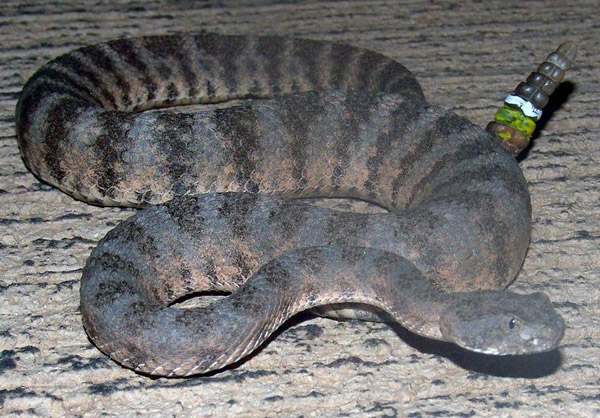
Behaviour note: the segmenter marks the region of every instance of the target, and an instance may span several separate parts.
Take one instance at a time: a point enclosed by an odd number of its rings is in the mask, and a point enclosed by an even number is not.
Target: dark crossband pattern
[[[203,170],[194,166],[195,155],[207,152],[218,158],[230,158],[218,154],[225,148],[235,148],[232,161],[221,161],[223,166],[231,164],[243,166],[238,183],[230,185],[231,190],[243,189],[254,164],[245,153],[255,151],[242,138],[252,122],[252,108],[247,109],[239,122],[231,122],[238,113],[219,112],[198,118],[181,115],[131,115],[130,111],[193,103],[216,103],[238,98],[269,97],[278,94],[349,87],[403,94],[421,100],[422,94],[415,79],[402,65],[379,54],[346,46],[313,41],[270,37],[246,37],[205,34],[196,36],[165,36],[116,41],[81,49],[52,61],[33,76],[24,88],[17,109],[17,120],[20,149],[27,166],[39,177],[80,199],[100,204],[139,205],[164,202],[179,194],[222,190],[222,186],[210,187],[215,184],[230,183],[235,179],[213,175],[198,184],[198,175],[185,175],[192,170]],[[207,135],[218,141],[225,135],[231,144],[217,146],[198,144],[197,138]],[[162,157],[152,157],[148,150],[153,150]],[[295,119],[293,108],[288,118]],[[318,104],[312,111],[319,112]]]
[[[37,72],[25,86],[17,108],[18,139],[23,158],[33,174],[77,198],[98,204],[142,206],[170,202],[143,210],[115,228],[97,245],[84,270],[81,288],[81,311],[87,332],[98,347],[121,364],[144,373],[178,376],[208,372],[235,362],[264,342],[281,323],[303,309],[325,306],[350,303],[370,304],[414,332],[491,354],[528,353],[554,349],[565,327],[545,296],[519,295],[501,291],[515,278],[529,244],[531,207],[526,185],[517,163],[489,134],[462,117],[427,104],[413,75],[400,64],[379,54],[338,44],[274,37],[243,37],[202,34],[194,36],[164,36],[117,41],[84,48],[55,59]],[[362,214],[323,209],[299,198],[340,197],[366,200],[386,208],[388,213]],[[180,309],[171,305],[189,294],[232,290],[234,294],[206,308]],[[238,106],[188,113],[142,111],[167,106],[222,102],[235,99],[248,99]]]

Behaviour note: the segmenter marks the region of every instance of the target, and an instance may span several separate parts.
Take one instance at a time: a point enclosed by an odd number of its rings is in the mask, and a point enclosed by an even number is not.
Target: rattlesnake
[[[115,228],[98,244],[84,268],[81,286],[81,310],[86,331],[95,344],[117,362],[143,373],[178,376],[209,372],[235,362],[259,346],[288,318],[301,310],[326,305],[333,316],[351,303],[360,318],[386,317],[423,336],[453,342],[470,350],[493,354],[523,354],[555,349],[563,334],[564,324],[544,294],[520,295],[502,291],[513,279],[521,266],[530,238],[531,206],[525,181],[515,160],[489,133],[461,117],[427,103],[414,76],[398,62],[377,53],[333,43],[277,37],[228,36],[203,33],[120,40],[79,49],[51,61],[32,76],[24,88],[17,106],[17,130],[20,150],[27,167],[41,179],[79,199],[99,205],[149,206]],[[299,198],[338,197],[366,200],[387,209],[385,213],[366,214],[327,209]],[[171,305],[187,295],[213,291],[234,293],[205,308],[180,309]],[[143,110],[179,105],[222,102],[247,98],[237,106],[187,113]]]

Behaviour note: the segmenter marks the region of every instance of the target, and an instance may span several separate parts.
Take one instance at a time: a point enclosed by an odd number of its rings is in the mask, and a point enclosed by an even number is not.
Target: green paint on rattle
[[[528,137],[532,135],[536,127],[536,123],[534,119],[525,115],[521,109],[517,108],[513,108],[509,105],[506,104],[497,111],[494,117],[494,121],[501,124],[507,125],[522,133]]]

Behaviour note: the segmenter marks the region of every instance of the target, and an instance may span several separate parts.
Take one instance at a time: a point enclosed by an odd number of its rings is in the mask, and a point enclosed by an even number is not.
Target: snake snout
[[[554,318],[552,318],[552,322],[544,321],[546,323],[536,326],[526,327],[520,331],[520,336],[523,341],[524,353],[533,353],[550,351],[558,347],[559,343],[562,339],[566,328],[564,321],[559,315],[555,314]]]

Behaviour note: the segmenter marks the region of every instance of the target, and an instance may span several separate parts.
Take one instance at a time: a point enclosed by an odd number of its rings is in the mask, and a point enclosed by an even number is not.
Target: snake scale
[[[530,240],[531,208],[526,183],[516,161],[491,134],[458,115],[427,103],[414,76],[403,65],[378,53],[334,43],[278,37],[231,36],[203,33],[120,40],[86,47],[56,58],[36,72],[24,87],[17,106],[17,136],[24,163],[39,178],[78,199],[99,205],[148,206],[114,228],[94,249],[84,269],[81,284],[81,311],[86,332],[97,347],[117,362],[144,374],[175,376],[199,374],[222,368],[248,355],[295,313],[318,306],[333,315],[353,314],[359,318],[392,320],[423,336],[453,342],[469,350],[497,355],[541,352],[556,348],[564,332],[564,323],[544,294],[519,295],[502,290],[514,279],[522,263]],[[327,209],[308,198],[355,198],[381,206],[386,212],[369,214]],[[205,292],[233,292],[207,307],[179,309],[174,302]],[[238,105],[185,113],[155,109],[179,105],[219,103],[244,98]]]

